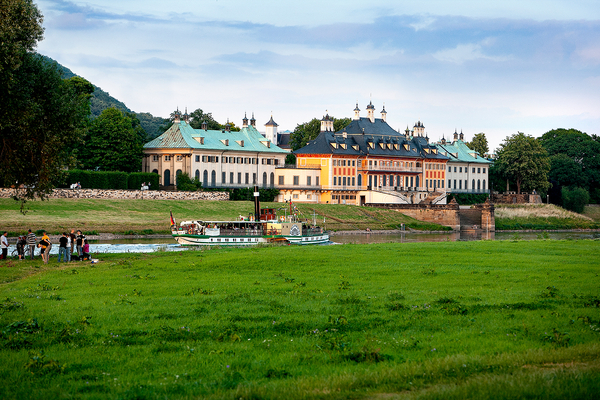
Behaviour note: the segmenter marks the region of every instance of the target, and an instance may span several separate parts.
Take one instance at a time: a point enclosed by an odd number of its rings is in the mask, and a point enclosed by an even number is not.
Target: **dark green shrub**
[[[106,174],[107,189],[127,189],[127,172],[112,171],[108,171],[103,173]]]
[[[454,197],[459,205],[465,205],[480,204],[485,202],[489,196],[488,194],[482,194],[460,193],[454,194],[449,194],[447,200],[449,203]]]
[[[177,189],[184,191],[194,191],[201,190],[202,186],[201,182],[197,178],[191,179],[187,173],[182,173],[177,176],[176,180],[177,182]]]
[[[233,189],[230,194],[230,200],[239,201],[254,201],[254,192],[253,188],[241,188],[237,189]],[[259,201],[264,202],[274,202],[275,197],[279,195],[279,189],[273,189],[259,188]]]
[[[158,190],[159,186],[159,175],[155,173],[135,172],[129,174],[127,180],[127,185],[128,189],[135,189],[140,190],[142,183],[149,183],[149,190]]]
[[[585,207],[589,202],[590,196],[587,190],[583,188],[572,188],[563,187],[562,192],[562,199],[564,208],[578,213],[582,213]]]

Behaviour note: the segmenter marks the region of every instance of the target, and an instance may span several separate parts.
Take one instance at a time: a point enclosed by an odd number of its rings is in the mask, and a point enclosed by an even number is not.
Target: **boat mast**
[[[259,195],[260,195],[257,184],[254,187],[254,194],[253,192],[254,197],[255,215],[255,220],[256,222],[260,222],[260,208]]]

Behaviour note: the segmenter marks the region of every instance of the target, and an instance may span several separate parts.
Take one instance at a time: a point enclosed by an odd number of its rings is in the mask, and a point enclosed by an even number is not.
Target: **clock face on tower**
[[[295,224],[290,228],[290,234],[293,236],[298,236],[300,235],[300,231],[299,227]]]

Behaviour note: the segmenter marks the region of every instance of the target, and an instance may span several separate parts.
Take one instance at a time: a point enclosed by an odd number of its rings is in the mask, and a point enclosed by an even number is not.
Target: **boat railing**
[[[257,227],[256,229],[249,228],[237,229],[227,229],[221,228],[220,231],[220,236],[262,236],[263,232],[261,227]]]
[[[321,234],[323,233],[323,229],[319,227],[315,227],[311,228],[303,228],[302,233],[303,236],[312,235],[316,235]]]

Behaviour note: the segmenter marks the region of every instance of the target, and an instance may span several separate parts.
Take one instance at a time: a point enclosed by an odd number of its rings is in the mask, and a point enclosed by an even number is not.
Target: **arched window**
[[[479,179],[477,182],[477,189],[480,190],[481,190],[481,183]]]
[[[482,188],[485,192],[486,188],[486,182],[487,181],[483,180]]]
[[[271,172],[270,177],[270,187],[273,188],[274,188],[274,186],[275,176],[273,172]]]
[[[179,168],[176,172],[176,177],[177,177],[182,174],[182,170],[180,169]]]
[[[163,184],[165,186],[169,186],[171,185],[170,176],[170,171],[171,170],[167,169],[164,171],[164,175]]]
[[[198,181],[200,178],[200,171],[197,169],[195,172],[195,177]]]
[[[158,170],[156,169],[155,169],[151,172],[154,173],[158,174]]]
[[[208,175],[208,171],[206,170],[204,170],[203,175],[203,179],[202,183],[204,187],[208,187],[209,185]]]
[[[214,187],[216,186],[216,171],[213,170],[211,174],[211,186]]]
[[[473,178],[472,183],[471,189],[474,190],[475,188],[475,181]]]
[[[416,187],[419,187],[419,177],[417,174],[416,179]]]
[[[265,172],[263,172],[263,187],[266,188],[268,183],[267,178],[267,173]]]
[[[358,187],[362,187],[362,174],[358,174]]]

